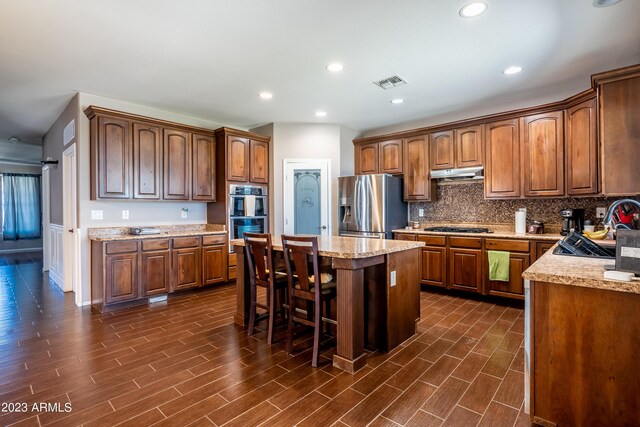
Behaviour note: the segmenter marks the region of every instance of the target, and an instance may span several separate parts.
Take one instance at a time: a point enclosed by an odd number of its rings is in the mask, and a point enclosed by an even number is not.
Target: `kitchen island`
[[[549,251],[523,273],[529,295],[525,301],[526,318],[525,335],[525,378],[529,378],[530,387],[525,389],[525,404],[534,423],[542,425],[575,426],[604,425],[637,425],[640,414],[640,376],[637,371],[640,363],[640,281],[624,282],[604,279],[604,266],[616,262],[612,260],[556,255]]]
[[[393,349],[416,333],[416,324],[419,319],[420,289],[420,247],[425,246],[423,242],[384,240],[360,238],[319,236],[318,241],[318,252],[320,257],[328,261],[337,273],[337,294],[336,307],[337,323],[337,349],[333,359],[333,366],[352,373],[364,366],[366,361],[365,346],[384,351]],[[231,240],[236,255],[238,268],[236,283],[237,306],[234,319],[237,324],[246,325],[249,311],[249,276],[244,258],[244,239]],[[273,237],[273,247],[275,251],[283,251],[281,237]]]

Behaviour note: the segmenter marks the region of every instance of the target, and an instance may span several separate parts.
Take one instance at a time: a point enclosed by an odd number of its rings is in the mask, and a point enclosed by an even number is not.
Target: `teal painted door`
[[[295,234],[311,234],[316,235],[321,234],[321,169],[300,169],[294,171],[294,214]]]

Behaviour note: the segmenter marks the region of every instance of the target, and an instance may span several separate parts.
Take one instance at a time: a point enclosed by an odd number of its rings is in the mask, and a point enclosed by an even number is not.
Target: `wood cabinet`
[[[249,159],[250,143],[248,138],[239,137],[234,135],[227,135],[227,180],[231,181],[246,182],[249,180]]]
[[[211,235],[168,238],[162,239],[142,239],[104,242],[98,241],[91,241],[91,297],[92,305],[102,312],[106,308],[145,303],[150,296],[219,283],[227,282],[227,235]]]
[[[250,148],[249,152],[250,166],[250,174],[249,181],[256,183],[268,183],[269,179],[269,165],[268,161],[269,157],[269,151],[268,144],[263,141],[250,140]]]
[[[397,240],[403,240],[414,241],[416,240],[416,236],[415,234],[403,233],[395,233],[394,235],[394,239]]]
[[[403,167],[404,175],[404,201],[414,201],[418,200],[429,201],[435,196],[435,183],[429,177],[429,144],[428,136],[417,136],[419,137],[408,138],[403,141],[403,159],[404,163]]]
[[[188,200],[190,197],[190,183],[191,143],[189,134],[183,131],[170,129],[164,129],[163,135],[164,167],[164,177],[163,198],[167,200]]]
[[[566,195],[581,195],[596,194],[598,190],[598,146],[596,130],[596,99],[591,99],[567,109],[565,117],[566,179]]]
[[[454,130],[435,133],[430,135],[431,166],[431,170],[451,169],[456,167],[455,166]]]
[[[92,146],[92,179],[95,183],[92,187],[92,198],[123,199],[130,198],[131,194],[130,186],[131,166],[131,142],[129,121],[106,116],[102,116],[91,122]]]
[[[91,165],[90,172],[92,200],[111,199],[176,200],[215,201],[216,191],[216,150],[212,132],[207,130],[164,121],[152,118],[90,106],[85,111],[91,125]]]
[[[442,287],[447,287],[447,272],[446,268],[447,262],[447,255],[445,247],[426,246],[422,248],[422,268],[421,283]]]
[[[531,250],[535,245],[536,242],[531,242],[527,240],[497,239],[485,239],[485,247],[486,251],[484,264],[487,266],[487,270],[485,279],[485,293],[491,295],[504,296],[517,299],[524,299],[524,281],[521,274],[532,264],[531,255]],[[490,280],[488,268],[488,250],[504,251],[509,252],[509,281],[504,281]]]
[[[478,125],[455,130],[455,163],[457,168],[474,167],[478,167],[483,165],[483,140],[484,138],[482,125]]]
[[[450,288],[480,293],[482,290],[482,250],[478,249],[465,249],[452,247],[448,249],[448,263],[449,267],[448,276],[448,283]]]
[[[639,145],[640,137],[640,68],[634,72],[629,72],[628,76],[611,77],[599,86],[600,104],[599,114],[602,182],[602,194],[609,196],[619,196],[640,194],[640,153]]]
[[[394,140],[384,141],[379,143],[379,162],[378,160],[379,168],[378,173],[399,174],[403,173],[403,144],[402,139],[396,139]]]
[[[515,198],[521,196],[520,163],[520,131],[518,119],[514,119],[488,123],[485,127],[485,198]]]
[[[191,198],[194,200],[212,202],[216,200],[216,192],[215,163],[216,143],[213,137],[208,135],[192,134],[192,192]]]
[[[556,244],[556,242],[538,241],[536,244],[535,253],[535,257],[534,261],[538,259],[542,256]]]
[[[370,174],[376,174],[379,170],[379,153],[378,155],[379,147],[379,143],[377,142],[355,146],[355,175]]]
[[[539,196],[564,196],[564,122],[563,111],[528,116],[522,119],[522,131],[523,167],[524,197]]]
[[[133,199],[148,199],[159,200],[161,197],[161,178],[163,175],[161,168],[162,156],[162,140],[160,127],[148,124],[134,122],[132,126],[133,132]]]

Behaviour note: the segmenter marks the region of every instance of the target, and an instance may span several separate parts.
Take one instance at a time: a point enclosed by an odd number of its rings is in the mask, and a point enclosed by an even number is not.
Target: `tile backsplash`
[[[507,200],[485,200],[483,182],[440,183],[437,187],[437,200],[432,202],[415,202],[409,204],[410,221],[431,222],[502,224],[513,224],[516,209],[527,207],[527,222],[538,220],[553,228],[560,227],[562,220],[558,211],[568,208],[585,208],[585,219],[596,220],[596,207],[607,207],[620,197],[613,198],[599,197],[566,198],[546,198]],[[424,209],[424,217],[418,217],[418,209]]]

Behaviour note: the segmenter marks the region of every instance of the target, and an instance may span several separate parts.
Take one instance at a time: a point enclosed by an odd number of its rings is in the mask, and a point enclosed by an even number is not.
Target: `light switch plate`
[[[423,217],[424,215],[424,209],[420,208],[418,210],[418,215],[419,217]]]
[[[394,287],[396,284],[396,271],[394,270],[395,271],[391,271],[390,276],[390,287]]]
[[[91,220],[103,220],[103,210],[91,210]]]
[[[183,219],[187,219],[188,217],[188,209],[183,208],[181,211],[181,218]]]
[[[596,210],[596,217],[599,218],[604,218],[606,214],[607,208],[601,207],[597,207]]]
[[[129,219],[129,210],[122,210],[122,219]]]

